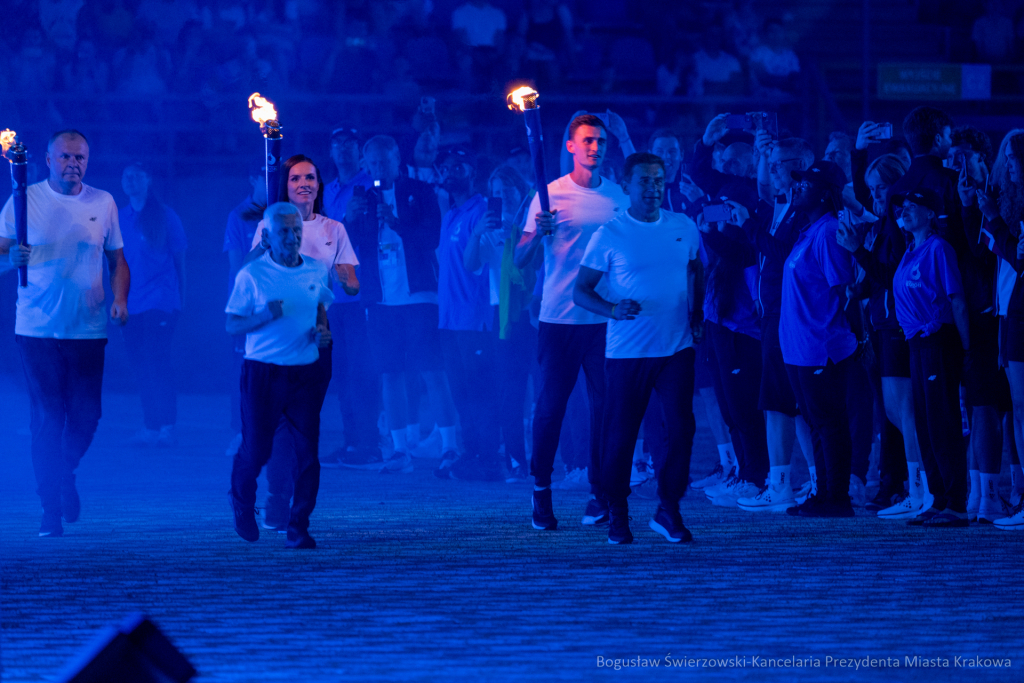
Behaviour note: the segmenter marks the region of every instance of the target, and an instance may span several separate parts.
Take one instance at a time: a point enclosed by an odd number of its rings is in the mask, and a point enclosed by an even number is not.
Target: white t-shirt
[[[550,183],[548,189],[551,209],[555,212],[556,229],[553,236],[543,236],[545,274],[539,320],[546,323],[567,324],[601,324],[607,319],[577,306],[573,302],[573,293],[581,259],[591,237],[598,228],[629,208],[629,199],[618,185],[603,178],[597,188],[584,188],[575,183],[568,174]],[[532,199],[523,232],[537,232],[535,215],[540,212],[539,194]]]
[[[332,278],[336,278],[334,266],[344,264],[358,267],[359,263],[343,224],[320,214],[315,214],[311,221],[303,221],[302,239],[300,247],[300,254],[317,260],[327,267]],[[266,225],[262,219],[258,225],[251,245],[253,249],[261,243],[262,230]]]
[[[506,30],[507,25],[505,13],[500,9],[489,4],[479,7],[466,3],[452,12],[452,30],[462,29],[467,32],[469,46],[496,46],[495,34]]]
[[[283,366],[305,365],[318,361],[319,352],[312,334],[315,329],[318,303],[328,305],[335,300],[329,286],[327,266],[312,258],[303,258],[302,264],[293,268],[286,267],[274,262],[269,252],[242,267],[238,273],[225,312],[244,317],[250,316],[263,309],[270,301],[282,300],[283,316],[246,335],[245,359]]]
[[[581,265],[606,273],[602,280],[607,282],[606,300],[616,303],[624,299],[633,299],[641,304],[641,313],[633,320],[607,320],[606,358],[645,358],[668,357],[693,344],[690,322],[691,293],[688,286],[689,262],[697,258],[700,241],[698,229],[693,221],[683,214],[661,211],[658,221],[651,223],[638,221],[625,211],[621,215],[598,229],[590,239]]]
[[[79,195],[63,195],[51,189],[46,180],[27,187],[27,238],[32,251],[28,267],[28,287],[18,289],[15,334],[29,337],[67,339],[106,339],[106,313],[103,273],[104,252],[123,248],[116,203],[109,193],[84,184]],[[9,198],[3,209],[3,219],[0,223],[0,236],[16,240],[13,198]]]

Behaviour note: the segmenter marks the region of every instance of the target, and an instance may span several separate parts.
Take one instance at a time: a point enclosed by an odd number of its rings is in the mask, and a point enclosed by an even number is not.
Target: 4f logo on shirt
[[[89,220],[94,222],[97,221],[97,217],[90,217],[90,219]]]
[[[325,243],[325,246],[331,246],[333,242],[331,241],[329,241]]]

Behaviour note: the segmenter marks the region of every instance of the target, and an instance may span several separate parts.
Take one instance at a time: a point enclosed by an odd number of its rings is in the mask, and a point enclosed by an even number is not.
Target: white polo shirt
[[[312,334],[315,330],[318,304],[329,305],[334,299],[329,285],[327,267],[313,258],[305,257],[299,266],[289,268],[274,262],[268,252],[259,258],[243,266],[236,277],[234,287],[225,310],[229,314],[247,317],[264,308],[270,301],[282,300],[283,316],[246,335],[245,359],[283,366],[304,365],[318,361],[319,352]]]
[[[575,183],[568,174],[550,183],[548,187],[551,208],[555,213],[556,230],[553,236],[542,237],[544,248],[544,283],[539,320],[546,323],[567,324],[602,324],[605,318],[573,304],[573,293],[581,259],[591,237],[597,229],[628,209],[629,199],[618,185],[603,177],[598,188],[584,188]],[[540,212],[539,196],[534,196],[528,211],[524,232],[537,232],[536,214]]]
[[[589,241],[581,265],[607,274],[601,281],[607,283],[605,299],[614,303],[628,298],[641,303],[641,313],[634,320],[608,320],[605,356],[611,359],[667,357],[693,345],[690,317],[689,263],[697,258],[700,241],[698,229],[693,221],[687,216],[662,210],[656,222],[641,222],[625,212],[597,230]]]
[[[84,184],[78,195],[60,195],[44,181],[27,187],[27,238],[32,251],[28,267],[28,288],[18,288],[15,334],[29,337],[67,339],[106,339],[106,312],[103,273],[104,252],[123,248],[116,203],[109,193]],[[13,196],[3,206],[0,236],[16,240]]]

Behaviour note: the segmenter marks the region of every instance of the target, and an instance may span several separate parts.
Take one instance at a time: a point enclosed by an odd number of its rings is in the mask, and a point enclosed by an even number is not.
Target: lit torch
[[[11,163],[11,170],[14,214],[15,218],[16,239],[19,245],[27,245],[27,150],[17,137],[16,133],[8,129],[0,132],[0,146],[3,156]],[[21,287],[28,287],[27,266],[20,266],[19,271],[19,283]]]
[[[271,205],[279,201],[279,178],[281,163],[281,143],[282,137],[281,126],[277,118],[277,112],[272,103],[257,92],[252,94],[248,100],[249,107],[252,119],[258,123],[265,139],[266,165],[267,205]]]
[[[523,112],[531,155],[536,176],[537,188],[541,210],[549,213],[550,208],[544,160],[542,132],[539,107],[536,102],[540,93],[527,86],[523,86],[510,93],[507,97],[507,104],[510,110]]]

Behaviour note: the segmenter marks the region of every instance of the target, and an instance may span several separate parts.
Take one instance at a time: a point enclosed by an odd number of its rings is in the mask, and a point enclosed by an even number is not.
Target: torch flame
[[[528,86],[522,86],[508,95],[507,102],[509,109],[515,111],[522,111],[525,109],[531,109],[536,107],[536,100],[539,95],[539,93]]]
[[[276,110],[271,102],[256,92],[249,97],[248,102],[252,119],[262,126],[269,121],[277,120],[277,114]]]
[[[16,133],[10,129],[6,129],[0,132],[0,149],[2,149],[2,154],[6,155],[11,146],[16,142]]]

